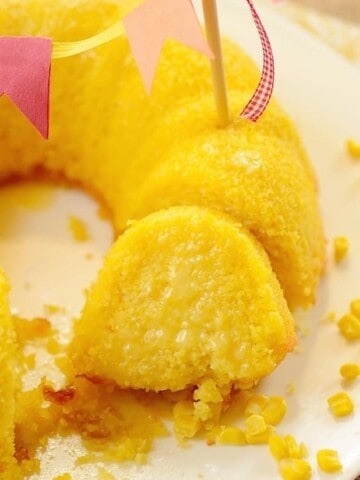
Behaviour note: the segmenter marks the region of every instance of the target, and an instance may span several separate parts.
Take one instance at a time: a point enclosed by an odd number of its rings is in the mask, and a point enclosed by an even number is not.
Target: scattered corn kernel
[[[299,444],[293,436],[294,435],[286,435],[284,438],[285,443],[288,451],[288,457],[293,458],[301,459],[307,456],[307,451],[306,447],[302,442],[300,443]]]
[[[252,415],[257,415],[261,414],[266,406],[268,405],[269,401],[269,397],[262,395],[254,395],[249,398],[244,411],[244,416],[248,417]]]
[[[218,437],[218,442],[221,444],[244,445],[246,444],[246,441],[244,432],[240,429],[236,427],[224,427],[219,433],[217,439]]]
[[[74,239],[79,242],[84,242],[88,240],[89,240],[89,236],[87,228],[83,221],[79,218],[75,216],[71,215],[68,221],[69,227]]]
[[[347,238],[342,236],[340,237],[336,237],[334,240],[334,257],[336,262],[338,263],[342,261],[347,254],[349,249],[349,242]]]
[[[351,313],[357,317],[360,318],[360,299],[356,299],[352,301],[350,305]]]
[[[360,143],[356,141],[353,139],[349,139],[347,142],[347,148],[348,152],[352,157],[356,159],[360,159]]]
[[[281,476],[285,480],[306,480],[310,479],[311,475],[311,468],[308,462],[304,460],[300,459],[288,458],[290,459],[284,459],[279,462],[279,468]]]
[[[340,374],[344,379],[349,380],[353,380],[357,378],[360,374],[360,368],[357,364],[349,363],[341,366],[340,370]]]
[[[245,437],[248,444],[262,444],[267,443],[272,433],[271,428],[266,424],[264,419],[262,415],[254,414],[246,418],[244,423],[245,427]]]
[[[334,473],[338,472],[342,470],[342,465],[339,459],[338,454],[336,450],[326,449],[317,451],[317,460],[319,468],[324,472],[329,473]]]
[[[334,416],[339,417],[346,416],[352,413],[354,409],[354,405],[352,400],[350,396],[345,392],[340,392],[328,398],[328,404],[331,412]]]
[[[287,405],[285,400],[281,397],[270,397],[267,405],[261,413],[266,423],[273,426],[277,425],[281,422],[287,411]]]
[[[273,456],[276,460],[280,460],[284,458],[288,457],[288,449],[284,438],[279,435],[274,433],[270,436],[269,441],[269,445],[270,451]]]
[[[337,323],[341,333],[346,339],[351,340],[360,339],[360,318],[359,318],[351,313],[347,313]]]

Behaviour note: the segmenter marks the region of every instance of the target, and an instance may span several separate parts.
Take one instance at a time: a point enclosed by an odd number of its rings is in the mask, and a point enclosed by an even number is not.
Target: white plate
[[[350,418],[335,421],[327,409],[326,398],[342,388],[338,373],[339,365],[349,361],[360,361],[359,346],[347,344],[339,335],[335,324],[320,321],[332,309],[340,314],[346,310],[349,301],[360,295],[360,166],[346,156],[345,141],[352,136],[360,138],[360,72],[327,48],[269,9],[261,8],[261,14],[272,41],[276,60],[276,93],[296,122],[311,156],[319,178],[321,202],[330,250],[332,237],[342,234],[348,235],[352,247],[348,259],[340,266],[335,266],[329,256],[326,276],[321,284],[316,307],[305,314],[299,312],[298,319],[309,326],[310,334],[301,341],[302,353],[291,355],[261,386],[267,393],[285,395],[288,383],[295,383],[295,394],[288,397],[289,413],[277,431],[293,434],[308,445],[313,469],[313,480],[326,478],[316,469],[315,452],[321,448],[334,448],[338,450],[344,466],[344,473],[330,477],[334,479],[351,480],[360,472],[360,415],[357,410]],[[103,254],[111,243],[111,228],[96,217],[96,204],[79,192],[57,189],[47,208],[39,208],[37,212],[9,206],[11,195],[4,190],[0,193],[0,219],[2,234],[0,241],[0,263],[9,273],[13,286],[11,302],[22,313],[28,315],[41,314],[44,303],[67,305],[70,314],[78,312],[83,302],[82,290],[95,276]],[[276,466],[266,447],[207,447],[203,442],[192,442],[189,449],[180,449],[173,439],[165,439],[158,442],[147,466],[128,464],[106,466],[118,479],[147,480],[239,480],[270,480],[279,478]],[[220,7],[222,30],[246,48],[255,59],[261,60],[260,45],[245,3],[238,0],[222,0]],[[80,448],[75,438],[59,444],[54,440],[44,458],[44,472],[33,479],[50,480],[56,475],[73,470],[73,462]],[[68,214],[77,214],[90,225],[92,242],[84,244],[74,243],[66,226]],[[73,479],[97,479],[96,468],[84,466],[73,471]],[[349,389],[358,411],[360,407],[360,385],[356,383]],[[94,255],[91,261],[84,257],[89,251]]]

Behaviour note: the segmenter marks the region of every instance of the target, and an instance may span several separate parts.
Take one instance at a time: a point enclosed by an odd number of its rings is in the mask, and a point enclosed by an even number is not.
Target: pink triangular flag
[[[51,62],[52,41],[46,38],[26,37],[0,37],[0,95],[7,95],[40,132],[46,138],[48,138],[49,128],[49,89]]]
[[[124,18],[124,25],[132,51],[144,82],[146,90],[150,92],[156,68],[163,44],[169,38],[175,39],[213,59],[214,55],[205,39],[199,22],[191,0],[147,0]]]

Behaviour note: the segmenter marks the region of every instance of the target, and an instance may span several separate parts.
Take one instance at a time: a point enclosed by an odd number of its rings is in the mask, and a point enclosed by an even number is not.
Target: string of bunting
[[[214,55],[203,35],[202,29],[191,0],[147,0],[127,15],[122,22],[118,22],[100,33],[82,41],[72,42],[53,42],[50,38],[32,37],[0,36],[0,95],[7,95],[36,128],[45,139],[49,137],[50,75],[52,60],[64,58],[80,54],[127,34],[131,49],[143,80],[146,91],[150,92],[154,76],[163,44],[169,38],[177,40],[213,60]],[[242,117],[256,122],[266,108],[271,97],[274,83],[274,62],[271,44],[252,0],[246,0],[260,37],[263,51],[263,69],[260,81],[251,99],[241,114]]]

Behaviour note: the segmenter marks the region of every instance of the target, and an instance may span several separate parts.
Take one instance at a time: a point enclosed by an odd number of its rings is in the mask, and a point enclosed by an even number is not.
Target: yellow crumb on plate
[[[348,238],[343,236],[339,236],[334,239],[334,258],[336,262],[336,263],[340,263],[346,256],[348,254],[349,248],[349,242]]]
[[[109,472],[103,468],[99,467],[98,468],[98,479],[96,480],[116,480],[114,476]]]
[[[360,299],[355,299],[351,302],[350,307],[351,313],[360,319]]]
[[[46,314],[53,315],[60,313],[64,313],[65,312],[65,308],[54,304],[45,304],[44,307],[43,307]]]
[[[339,329],[341,334],[348,340],[356,340],[360,338],[360,318],[359,318],[351,313],[347,313],[341,317],[341,319],[336,323]]]
[[[355,159],[360,159],[360,142],[357,141],[353,139],[349,139],[347,142],[347,150],[351,157]]]
[[[68,473],[66,473],[61,475],[60,475],[53,478],[53,480],[72,480],[72,476]]]
[[[178,439],[191,438],[198,432],[201,426],[201,422],[196,416],[194,411],[193,402],[189,400],[183,400],[185,401],[180,401],[175,404],[173,411],[174,425],[174,429]]]
[[[49,337],[47,341],[46,348],[49,353],[53,355],[57,354],[61,352],[61,346],[57,339],[53,337]]]
[[[343,378],[344,379],[350,381],[355,380],[360,374],[360,366],[356,364],[352,363],[346,363],[348,364],[343,364],[340,368],[340,374]]]
[[[322,449],[317,452],[317,462],[320,470],[326,473],[336,473],[342,471],[342,465],[339,459],[337,450],[326,449]]]
[[[330,311],[324,315],[321,319],[320,321],[323,323],[330,323],[335,321],[336,319],[336,313],[334,311]]]
[[[84,242],[89,240],[89,235],[87,227],[83,221],[79,218],[77,216],[71,215],[70,215],[68,220],[68,224],[71,232],[74,239],[75,240],[79,242]]]
[[[344,392],[339,392],[328,398],[327,402],[329,406],[330,412],[336,417],[341,417],[350,415],[354,409],[354,405],[352,400],[348,393]]]
[[[40,338],[44,338],[48,337],[52,329],[51,324],[46,318],[40,317],[36,317],[30,320],[16,316],[12,317],[14,323],[18,342],[22,345],[33,341]]]
[[[293,395],[295,393],[296,387],[294,382],[288,382],[286,386],[286,394],[289,395]]]

